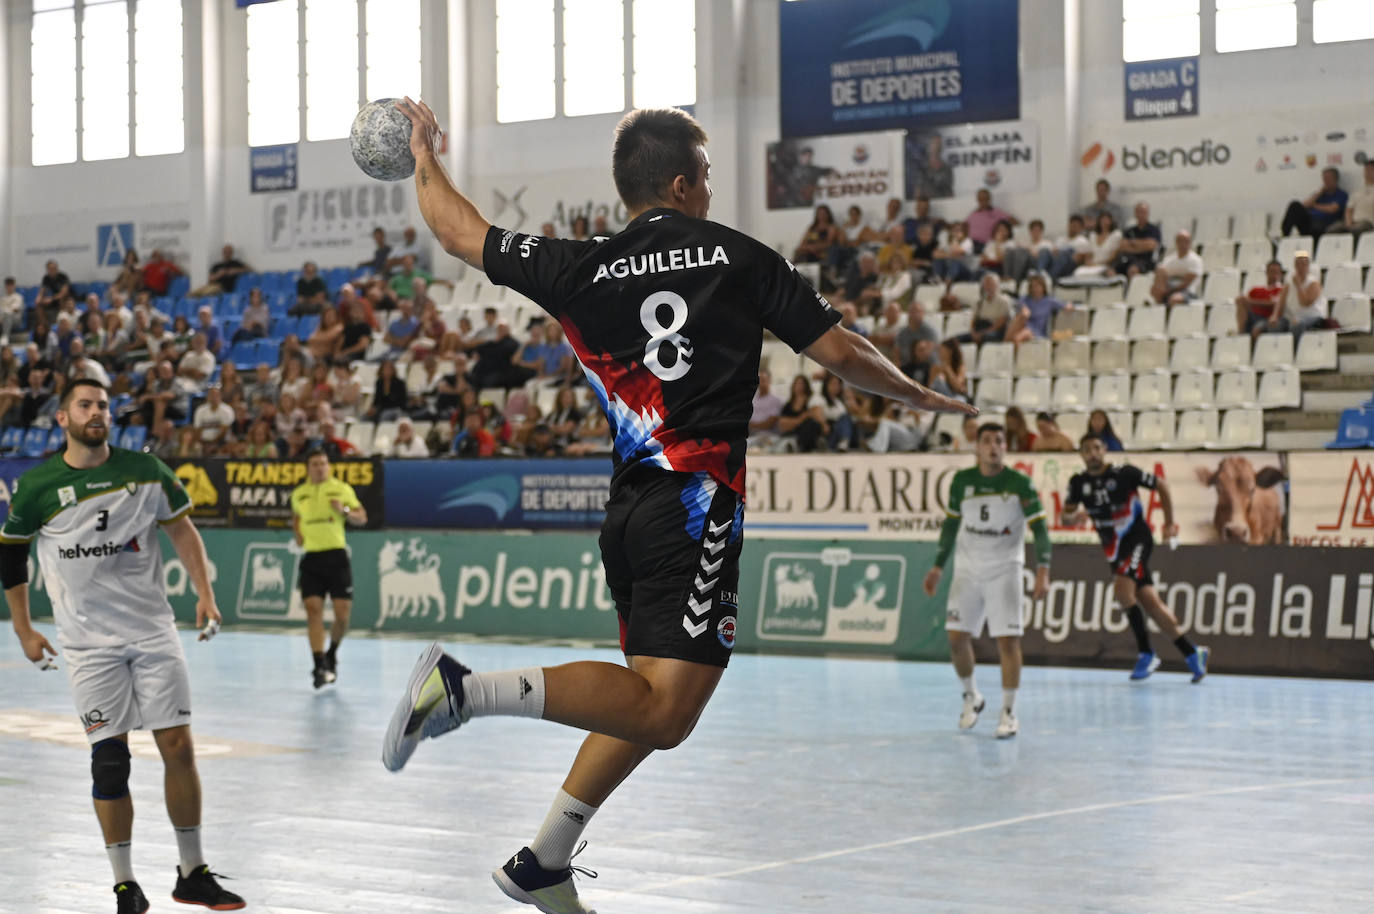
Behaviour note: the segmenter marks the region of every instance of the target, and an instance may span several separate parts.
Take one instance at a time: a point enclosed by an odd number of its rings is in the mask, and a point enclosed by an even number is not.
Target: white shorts
[[[964,632],[976,637],[980,636],[986,622],[989,634],[994,637],[1022,636],[1023,632],[1021,613],[1022,594],[1020,569],[987,577],[956,572],[950,587],[947,604],[946,630]]]
[[[63,650],[67,670],[80,720],[91,744],[138,729],[156,730],[189,724],[191,720],[191,694],[188,670],[178,632],[169,626],[167,632],[121,646]]]

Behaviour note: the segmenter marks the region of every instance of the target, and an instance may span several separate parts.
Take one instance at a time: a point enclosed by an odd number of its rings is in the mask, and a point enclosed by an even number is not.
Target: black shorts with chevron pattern
[[[743,538],[743,505],[740,495],[703,473],[679,473],[646,468],[629,471],[613,483],[600,536],[600,547],[608,585],[620,619],[621,645],[626,655],[670,658],[726,667],[735,644],[738,610],[739,559]]]

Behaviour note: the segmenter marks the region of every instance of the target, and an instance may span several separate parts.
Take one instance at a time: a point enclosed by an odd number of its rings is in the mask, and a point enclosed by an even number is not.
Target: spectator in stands
[[[349,307],[348,320],[343,326],[338,349],[334,357],[338,361],[349,363],[364,358],[372,340],[373,328],[366,318],[361,302],[355,299]]]
[[[403,298],[398,301],[398,311],[388,326],[384,340],[390,348],[389,357],[395,359],[402,357],[419,336],[421,322],[415,317],[413,301],[407,298]]]
[[[847,451],[858,446],[859,440],[856,427],[849,413],[844,393],[845,383],[836,375],[827,372],[821,384],[819,393],[812,398],[811,405],[817,412],[827,431],[825,442],[830,451]]]
[[[304,370],[313,365],[316,360],[310,350],[302,345],[299,337],[295,334],[287,334],[283,339],[279,349],[278,364],[283,367],[291,360],[300,361],[300,367]]]
[[[829,432],[819,407],[813,404],[811,382],[803,375],[797,375],[792,379],[788,398],[781,408],[776,428],[780,438],[798,452],[807,453],[815,451],[819,441]]]
[[[343,283],[340,288],[337,302],[335,306],[342,320],[347,323],[353,306],[357,305],[361,310],[364,319],[372,330],[377,332],[380,328],[375,312],[366,297],[358,295],[355,286],[351,283]]]
[[[1203,260],[1192,248],[1190,232],[1180,229],[1175,237],[1175,251],[1166,257],[1155,270],[1151,294],[1153,301],[1168,305],[1180,304],[1196,299],[1200,294],[1200,286],[1205,269]]]
[[[842,291],[845,300],[852,303],[865,313],[874,313],[879,306],[881,299],[879,284],[880,277],[877,254],[870,250],[863,250],[849,269]]]
[[[574,217],[571,224],[570,233],[571,239],[577,241],[586,241],[591,239],[589,221],[585,215],[578,214]]]
[[[984,246],[979,257],[980,271],[993,273],[999,276],[1016,279],[1020,278],[1016,272],[1018,268],[1024,270],[1025,258],[1015,256],[1019,246],[1012,240],[1012,227],[1007,221],[1001,221],[994,227],[992,236]],[[1007,264],[1010,256],[1011,263]]]
[[[877,453],[904,452],[914,451],[920,443],[920,437],[915,428],[910,422],[908,412],[897,401],[886,401],[883,397],[872,396],[869,411],[873,432],[866,442],[869,450]]]
[[[203,389],[214,372],[216,363],[213,355],[207,350],[205,337],[200,332],[192,336],[191,348],[182,356],[178,365],[177,375],[191,383],[198,389]]]
[[[534,378],[541,371],[546,350],[544,335],[544,324],[535,322],[529,328],[525,344],[519,348],[511,360],[512,378],[526,377],[520,383]]]
[[[306,348],[313,357],[312,361],[332,359],[340,347],[344,332],[344,325],[337,310],[332,307],[326,307],[320,314],[320,322],[306,340]]]
[[[1083,208],[1081,215],[1085,225],[1097,225],[1099,217],[1104,213],[1110,214],[1114,225],[1119,225],[1125,222],[1124,209],[1118,204],[1110,200],[1111,184],[1105,179],[1099,179],[1095,185],[1095,200]]]
[[[428,247],[420,243],[414,226],[406,226],[402,233],[402,241],[391,253],[389,260],[390,269],[394,273],[404,269],[404,258],[408,256],[412,257],[416,268],[425,273],[432,273],[432,266]]]
[[[408,403],[408,395],[405,381],[397,375],[396,363],[390,359],[384,359],[380,364],[371,406],[365,415],[366,419],[377,421],[394,421],[402,415]]]
[[[915,182],[924,192],[941,199],[953,196],[954,177],[952,167],[943,155],[943,136],[937,131],[933,131],[928,134],[924,144],[924,158],[911,162],[915,172]]]
[[[261,398],[275,402],[279,396],[280,388],[272,376],[270,366],[265,362],[260,362],[255,365],[253,381],[245,389],[245,396],[250,403],[254,403]]]
[[[1235,301],[1238,333],[1247,333],[1256,339],[1260,333],[1276,330],[1283,316],[1277,304],[1285,289],[1285,272],[1279,260],[1272,260],[1266,265],[1264,286],[1254,286],[1238,295]]]
[[[1023,247],[1026,252],[1028,260],[1028,269],[1034,268],[1043,273],[1048,273],[1052,263],[1055,249],[1053,244],[1044,234],[1044,221],[1036,217],[1028,223],[1028,229],[1029,239]]]
[[[846,210],[846,220],[839,226],[840,236],[840,244],[851,250],[859,245],[865,226],[862,207],[852,203]]]
[[[967,233],[967,225],[962,222],[951,223],[948,243],[942,247],[937,248],[933,256],[932,271],[933,275],[949,284],[969,278],[972,274],[966,262],[974,253],[974,245]]]
[[[1105,411],[1100,409],[1094,409],[1090,414],[1087,427],[1089,433],[1099,435],[1102,439],[1106,448],[1109,452],[1119,452],[1124,451],[1124,447],[1119,437],[1114,430],[1109,417]]]
[[[1042,411],[1037,413],[1036,420],[1038,435],[1033,445],[1033,450],[1040,452],[1074,452],[1078,449],[1072,439],[1062,431],[1052,413]]]
[[[760,368],[758,386],[752,402],[752,410],[749,428],[750,443],[768,447],[777,440],[778,419],[782,411],[782,401],[775,395],[771,393],[771,372],[765,368]]]
[[[16,279],[12,276],[4,278],[4,292],[0,296],[0,333],[6,345],[13,334],[23,323],[24,319],[25,305],[22,295],[17,291]]]
[[[358,269],[367,269],[372,276],[386,276],[389,271],[389,265],[392,249],[386,242],[386,232],[382,227],[378,226],[372,230],[372,236],[375,246],[373,256],[369,259],[356,264]]]
[[[552,320],[545,323],[545,333],[548,349],[544,365],[539,376],[569,386],[578,383],[581,377],[578,360],[571,345],[566,339],[561,324]]]
[[[437,307],[431,302],[421,314],[419,332],[412,346],[412,353],[416,358],[421,358],[430,353],[437,353],[448,344],[454,349],[461,348],[456,343],[462,338],[457,334],[450,334],[439,315]]]
[[[206,455],[212,455],[225,443],[230,427],[236,419],[233,408],[223,401],[221,388],[217,385],[210,385],[206,392],[206,401],[195,409],[191,425],[200,431],[200,439]]]
[[[69,365],[66,373],[69,379],[73,380],[83,378],[96,381],[108,389],[112,386],[110,377],[104,367],[96,359],[87,357],[82,340],[78,339],[73,342]]]
[[[164,419],[161,423],[150,430],[146,438],[143,450],[165,461],[173,459],[176,455],[177,441],[178,437],[176,428],[170,419]]]
[[[460,458],[476,458],[494,456],[496,449],[496,441],[494,435],[484,426],[481,410],[468,412],[462,419],[462,430],[454,436],[451,447],[451,453]]]
[[[1327,167],[1322,170],[1322,185],[1317,191],[1302,201],[1293,200],[1289,203],[1281,224],[1281,235],[1286,236],[1295,230],[1300,235],[1317,237],[1332,226],[1343,223],[1348,196],[1340,186],[1340,173],[1336,167]]]
[[[839,227],[835,224],[832,211],[828,205],[822,204],[815,208],[813,220],[808,227],[800,243],[794,251],[793,260],[798,263],[826,263],[831,248],[839,242],[841,237]]]
[[[857,310],[853,304],[847,301],[841,303],[838,308],[841,316],[840,326],[849,331],[868,338],[870,334],[869,329],[863,324],[859,323]]]
[[[1076,214],[1068,219],[1067,233],[1054,240],[1052,257],[1046,259],[1043,254],[1038,255],[1038,264],[1042,272],[1048,272],[1052,280],[1058,280],[1073,273],[1080,262],[1084,262],[1092,249],[1092,241],[1085,228],[1084,218]]]
[[[931,368],[928,375],[927,386],[948,396],[969,400],[969,379],[961,345],[954,339],[945,339],[939,343],[938,358]]]
[[[928,339],[920,339],[913,344],[910,359],[900,366],[903,372],[918,383],[928,386],[931,373],[938,363],[935,343]]]
[[[2,345],[0,349],[0,427],[11,424],[10,420],[18,416],[11,417],[10,412],[22,401],[23,391],[19,379],[20,363],[14,349],[8,345]]]
[[[59,367],[65,365],[70,356],[70,349],[72,341],[80,337],[75,322],[69,314],[60,312],[57,316],[57,326],[55,331],[56,349],[52,355]]]
[[[252,421],[246,439],[246,447],[244,456],[251,459],[274,459],[279,456],[276,444],[272,439],[269,424],[261,419]]]
[[[895,302],[889,302],[883,309],[880,317],[869,336],[870,340],[889,361],[899,364],[896,346],[897,336],[907,324],[901,307]]]
[[[398,422],[396,435],[389,450],[388,456],[395,458],[429,458],[430,450],[422,439],[416,436],[413,421],[408,417],[402,417]]]
[[[1076,255],[1075,259],[1078,265],[1073,272],[1074,278],[1096,278],[1110,275],[1121,248],[1122,236],[1110,214],[1104,211],[1099,215],[1095,232],[1091,237],[1091,244],[1088,252]]]
[[[481,344],[493,341],[498,337],[498,310],[494,307],[488,306],[483,309],[482,315],[483,319],[483,325],[475,331],[468,335],[467,348],[474,348]]]
[[[1024,414],[1018,406],[1010,406],[1004,418],[1004,424],[1006,432],[1007,450],[1011,452],[1028,452],[1033,450],[1036,442],[1036,435],[1030,432]]]
[[[323,310],[328,310],[328,290],[325,281],[319,274],[317,266],[314,262],[308,261],[304,264],[301,276],[296,280],[296,301],[294,306],[288,310],[288,314],[296,316],[320,314]]]
[[[276,444],[281,459],[303,461],[308,453],[315,445],[314,441],[309,437],[306,424],[302,420],[292,425],[284,439]]]
[[[549,426],[558,442],[565,446],[576,440],[577,432],[584,418],[583,412],[577,404],[575,391],[570,387],[565,386],[558,389],[553,408],[547,420]]]
[[[194,333],[187,318],[179,314],[174,318],[169,332],[177,352],[178,357],[190,348],[190,341]]]
[[[875,246],[885,244],[893,227],[903,225],[902,210],[903,202],[900,198],[892,197],[887,202],[884,213],[877,217],[867,225],[860,235],[859,239],[861,243]]]
[[[541,227],[541,234],[543,238],[558,238],[556,227],[554,223],[550,221],[545,221]]]
[[[913,247],[906,243],[904,229],[899,225],[894,225],[889,230],[886,242],[878,250],[877,255],[879,264],[883,266],[894,253],[900,253],[909,264],[913,253]]]
[[[207,456],[197,430],[192,426],[186,426],[178,430],[174,455],[175,459],[189,459]]]
[[[183,271],[160,250],[154,250],[142,270],[142,289],[146,290],[159,297],[167,295],[172,280],[182,275]]]
[[[37,346],[44,359],[53,360],[59,356],[58,339],[56,332],[52,330],[46,318],[41,315],[36,315],[33,324],[33,328],[29,335],[29,341]]]
[[[217,358],[221,357],[224,344],[223,336],[219,325],[215,322],[213,309],[207,305],[201,305],[198,310],[198,324],[196,331],[205,337],[207,349]]]
[[[45,265],[45,273],[40,281],[38,294],[35,301],[35,310],[51,320],[64,300],[72,299],[70,281],[65,273],[61,272],[55,260],[48,260]]]
[[[616,231],[612,229],[608,226],[607,218],[605,214],[599,214],[594,217],[592,228],[592,237],[609,238],[615,235]]]
[[[246,390],[236,366],[232,361],[220,362],[220,377],[218,382],[224,401],[232,406],[247,402]]]
[[[154,369],[145,376],[143,388],[137,398],[142,412],[145,426],[152,428],[158,427],[165,417],[177,421],[187,418],[187,398],[178,387],[174,366],[170,361],[163,360],[157,363]]]
[[[1051,339],[1053,316],[1064,310],[1072,310],[1072,305],[1051,296],[1048,282],[1043,273],[1031,273],[1027,281],[1027,294],[1020,299],[1017,314],[1017,327],[1007,336],[1010,341],[1023,342],[1035,339]]]
[[[965,220],[968,236],[974,242],[975,253],[981,253],[983,246],[992,238],[993,232],[997,224],[1004,221],[1013,227],[1019,223],[1016,217],[999,208],[993,206],[990,190],[981,187],[976,194],[977,205]]]
[[[944,220],[930,213],[930,197],[925,193],[921,193],[915,198],[915,215],[903,221],[908,243],[914,243],[922,226],[930,226],[932,239],[947,227]]]
[[[911,264],[915,280],[918,284],[926,282],[933,274],[933,264],[935,253],[939,247],[933,226],[928,222],[920,224],[916,230],[915,241],[911,246],[912,252]]]
[[[373,312],[394,310],[397,303],[397,297],[393,294],[385,281],[379,278],[375,278],[365,283],[363,297]]]
[[[359,455],[358,448],[351,442],[337,434],[337,425],[331,417],[320,421],[320,435],[318,444],[332,460],[350,457],[355,457]],[[410,423],[410,419],[403,417],[400,421]]]
[[[189,292],[187,297],[198,297],[234,293],[239,276],[252,271],[249,267],[234,256],[235,252],[233,245],[225,244],[222,248],[220,261],[211,266],[206,284]]]
[[[99,348],[95,350],[97,355],[108,368],[114,369],[118,366],[121,342],[124,332],[120,324],[119,314],[112,311],[106,311],[103,316],[103,323]]]
[[[401,268],[393,274],[388,284],[397,299],[404,298],[410,298],[414,301],[415,291],[415,281],[422,278],[428,285],[434,278],[425,271],[419,269],[413,255],[407,255],[401,259]]]
[[[529,379],[526,371],[515,365],[515,358],[520,350],[520,344],[511,335],[509,323],[501,319],[497,324],[497,336],[495,340],[479,344],[473,350],[477,360],[470,370],[470,383],[479,390],[487,388],[509,388],[521,386]]]
[[[1274,329],[1293,332],[1296,337],[1308,329],[1324,321],[1321,278],[1310,271],[1310,254],[1305,251],[1299,251],[1294,254],[1293,271],[1278,301],[1278,308],[1283,314],[1282,327],[1265,329],[1267,333]]]
[[[106,349],[107,333],[102,313],[98,310],[88,310],[79,317],[78,330],[85,351],[93,356],[97,356]]]
[[[279,406],[274,419],[275,429],[279,438],[278,446],[280,450],[284,449],[284,442],[288,438],[292,428],[298,424],[304,428],[306,421],[305,411],[299,407],[299,397],[292,391],[301,389],[299,384],[296,388],[283,388],[279,400]]]
[[[241,322],[232,339],[233,344],[266,337],[271,318],[269,310],[263,299],[261,289],[254,288],[249,291],[249,301],[241,317]]]
[[[120,269],[111,288],[126,295],[134,295],[142,289],[142,270],[139,264],[139,257],[135,249],[130,248],[126,250]]]
[[[961,342],[973,342],[977,343],[1002,341],[1013,313],[1011,299],[1001,290],[999,278],[992,274],[985,274],[980,281],[979,297],[974,305],[970,332],[956,338]]]
[[[911,302],[914,291],[914,286],[907,256],[901,250],[895,250],[888,254],[878,288],[879,294],[883,303],[894,302],[903,307]]]
[[[896,333],[893,345],[897,358],[893,361],[904,368],[915,361],[914,351],[917,343],[924,340],[930,343],[932,348],[939,342],[939,331],[925,319],[925,308],[921,302],[913,301],[906,308],[906,322]]]
[[[1124,230],[1113,272],[1130,277],[1143,273],[1149,274],[1154,271],[1156,259],[1162,246],[1162,238],[1159,226],[1149,221],[1149,205],[1141,201],[1134,208],[1135,223]]]
[[[535,422],[530,429],[524,448],[525,457],[541,458],[561,456],[563,449],[556,439],[551,429],[545,422]]]
[[[324,362],[317,362],[311,369],[306,386],[305,400],[318,403],[332,404],[334,396],[330,366]]]
[[[963,422],[960,434],[952,439],[950,443],[950,451],[958,453],[971,453],[976,451],[978,432],[980,421],[977,417],[966,417]]]
[[[352,373],[349,365],[345,363],[335,363],[330,379],[332,394],[332,409],[335,416],[344,419],[356,418],[361,410],[362,393],[360,385]]]
[[[1374,158],[1367,157],[1363,164],[1364,183],[1359,189],[1349,196],[1343,219],[1327,228],[1327,233],[1353,233],[1357,235],[1374,229]]]

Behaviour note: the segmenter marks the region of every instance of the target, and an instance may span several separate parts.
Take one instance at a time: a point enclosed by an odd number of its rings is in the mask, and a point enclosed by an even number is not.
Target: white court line
[[[1228,902],[1236,901],[1262,894],[1268,893],[1270,889],[1266,887],[1262,887],[1248,891],[1223,897],[1221,901]]]
[[[1353,783],[1370,780],[1369,776],[1352,778],[1310,780],[1220,789],[1090,805],[1032,814],[848,848],[709,874],[682,877],[629,890],[608,892],[606,897],[628,894],[642,894],[699,882],[736,877],[785,867],[969,834],[1041,820],[1132,807],[1249,793]]]

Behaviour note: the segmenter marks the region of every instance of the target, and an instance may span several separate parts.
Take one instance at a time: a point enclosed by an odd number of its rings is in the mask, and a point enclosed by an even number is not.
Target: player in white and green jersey
[[[1026,527],[1028,522],[1034,536],[1037,563],[1033,597],[1040,600],[1047,592],[1051,548],[1043,507],[1029,477],[1005,465],[1005,434],[1003,426],[990,422],[979,427],[976,444],[977,466],[956,472],[951,483],[945,523],[942,527],[937,557],[923,584],[927,595],[935,595],[945,565],[953,550],[956,568],[948,595],[946,627],[951,646],[952,660],[963,687],[963,706],[958,727],[970,730],[985,704],[974,680],[975,661],[972,640],[980,635],[985,625],[996,640],[1002,671],[1003,705],[996,736],[1001,739],[1015,736],[1019,728],[1014,709],[1022,664],[1020,639],[1023,632],[1021,609]]]
[[[78,712],[92,746],[92,795],[114,874],[118,914],[142,914],[150,905],[132,874],[130,845],[134,810],[127,786],[130,773],[129,730],[151,729],[164,762],[167,809],[175,829],[180,857],[173,899],[223,910],[243,908],[243,899],[221,888],[206,864],[200,848],[201,790],[190,731],[190,687],[184,654],[164,588],[158,527],[167,533],[198,594],[197,626],[207,625],[200,640],[211,637],[221,621],[211,587],[204,544],[189,517],[191,501],[177,477],[155,456],[108,447],[109,399],[104,387],[94,381],[76,380],[67,388],[55,417],[68,439],[65,450],[21,476],[0,535],[0,576],[16,633],[26,656],[42,669],[53,669],[54,648],[30,623],[27,562],[35,539]]]

